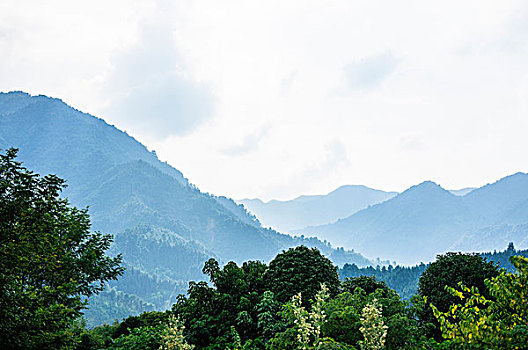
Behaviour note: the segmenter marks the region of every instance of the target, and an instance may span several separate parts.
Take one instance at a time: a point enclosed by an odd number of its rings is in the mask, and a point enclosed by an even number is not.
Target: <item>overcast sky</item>
[[[61,98],[70,105],[97,116],[131,134],[179,170],[202,190],[235,198],[252,197],[286,199],[300,195],[326,193],[343,184],[363,184],[375,188],[400,191],[427,179],[450,189],[482,185],[518,171],[528,171],[528,1],[393,1],[227,0],[159,1],[155,0],[55,1],[1,0],[0,5],[0,91],[18,90]]]

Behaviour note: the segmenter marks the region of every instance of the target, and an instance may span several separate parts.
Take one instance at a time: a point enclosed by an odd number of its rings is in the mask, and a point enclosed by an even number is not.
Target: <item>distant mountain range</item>
[[[127,272],[104,293],[92,300],[92,312],[87,314],[89,324],[109,321],[150,308],[165,308],[175,301],[177,294],[186,292],[188,280],[202,280],[201,270],[207,258],[214,257],[224,263],[228,261],[269,260],[283,249],[301,244],[316,246],[338,264],[353,263],[364,266],[372,262],[355,252],[334,249],[328,244],[317,239],[296,238],[262,227],[259,221],[231,199],[203,193],[186,179],[180,171],[161,161],[143,145],[125,133],[97,118],[74,109],[60,100],[43,96],[32,96],[22,92],[0,93],[0,148],[19,147],[19,159],[29,169],[41,174],[53,173],[67,180],[68,187],[63,194],[77,207],[88,207],[93,229],[114,234],[116,239],[111,251],[115,254],[122,253]]]
[[[359,185],[345,185],[325,195],[304,195],[291,200],[286,201],[272,200],[268,202],[264,202],[259,199],[244,199],[236,202],[244,205],[249,211],[257,216],[264,226],[268,226],[283,232],[290,232],[301,229],[305,227],[326,224],[351,215],[360,210],[366,208],[370,205],[376,204],[391,198],[397,194],[396,192],[387,192],[373,189]]]
[[[518,173],[458,196],[429,181],[423,182],[384,202],[367,208],[334,223],[310,227],[296,231],[296,234],[313,235],[339,246],[352,247],[369,256],[378,256],[404,264],[409,265],[434,259],[435,255],[447,251],[483,251],[505,246],[511,241],[521,248],[528,248],[528,174]]]
[[[286,233],[302,232],[304,228],[329,224],[352,215],[361,210],[392,198],[399,192],[388,192],[371,188],[361,185],[344,185],[325,195],[303,195],[291,200],[282,201],[278,200],[272,200],[265,202],[259,199],[248,199],[236,200],[237,203],[241,204],[259,219],[263,226],[272,228]],[[453,195],[462,196],[470,192],[476,188],[469,187],[458,190],[449,190]]]

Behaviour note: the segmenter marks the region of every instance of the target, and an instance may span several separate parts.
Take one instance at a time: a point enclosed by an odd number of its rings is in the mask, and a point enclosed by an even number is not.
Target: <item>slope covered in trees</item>
[[[418,291],[418,282],[425,269],[431,264],[421,264],[409,267],[397,265],[395,266],[379,266],[374,267],[370,266],[361,268],[354,264],[346,264],[338,270],[341,279],[363,276],[371,276],[376,278],[377,280],[385,282],[388,286],[396,291],[403,299],[408,300]],[[511,256],[519,256],[528,257],[528,250],[516,250],[511,242],[505,251],[499,251],[480,253],[480,256],[490,262],[496,263],[499,268],[503,268],[510,272],[514,271],[514,267],[510,260]]]
[[[117,235],[112,250],[114,254],[122,253],[127,271],[122,279],[112,284],[113,292],[105,294],[122,301],[120,317],[126,312],[128,302],[134,312],[139,304],[159,309],[164,308],[173,303],[177,295],[185,290],[190,279],[200,279],[201,264],[212,256],[223,262],[231,260],[238,262],[253,259],[268,261],[283,249],[301,244],[316,246],[328,255],[334,253],[341,263],[354,262],[362,266],[370,264],[369,260],[352,251],[337,251],[326,243],[316,239],[295,238],[262,227],[256,218],[230,199],[203,193],[184,178],[181,172],[158,159],[156,154],[125,133],[97,118],[74,109],[60,100],[41,96],[31,96],[22,92],[0,93],[0,149],[19,147],[19,158],[26,167],[43,174],[51,173],[67,180],[68,185],[63,194],[74,205],[81,208],[88,206],[93,229]],[[98,310],[88,320],[100,319]],[[104,306],[106,301],[92,303]],[[154,283],[153,287],[143,281]],[[166,263],[158,266],[160,260]]]

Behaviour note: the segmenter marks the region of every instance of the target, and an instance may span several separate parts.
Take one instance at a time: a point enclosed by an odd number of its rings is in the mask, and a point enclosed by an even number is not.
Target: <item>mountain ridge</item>
[[[324,254],[331,255],[336,250],[327,243],[316,239],[296,238],[262,227],[257,219],[229,198],[204,193],[188,181],[179,170],[159,160],[157,156],[132,137],[101,119],[74,109],[61,100],[40,95],[35,97],[22,92],[0,93],[0,149],[19,148],[18,160],[35,173],[46,174],[52,173],[66,180],[68,187],[62,192],[72,205],[82,208],[88,207],[93,229],[113,234],[116,238],[112,247],[113,254],[123,253],[124,264],[130,269],[116,282],[111,284],[111,289],[92,300],[93,307],[108,305],[117,300],[121,303],[113,317],[125,317],[127,310],[135,312],[142,307],[164,308],[174,302],[177,293],[185,293],[187,281],[201,278],[201,266],[208,257],[215,257],[222,263],[232,260],[239,263],[255,259],[268,261],[283,249],[302,244],[318,247]],[[338,253],[342,263],[353,261],[363,266],[372,262],[352,250]],[[87,317],[92,323],[103,321],[96,314],[107,314],[99,310],[88,309]],[[163,270],[155,269],[151,263],[162,257],[172,263]],[[138,247],[126,243],[135,236]],[[151,281],[155,286],[146,286],[142,281]],[[183,260],[174,259],[171,254],[182,256]],[[172,268],[176,273],[169,273]]]
[[[436,254],[451,250],[471,251],[473,246],[477,246],[484,250],[491,250],[498,245],[505,245],[515,237],[517,245],[526,242],[521,233],[526,232],[522,224],[528,223],[528,177],[526,173],[518,172],[462,195],[456,195],[431,181],[425,181],[384,202],[360,211],[348,217],[326,225],[309,227],[294,232],[298,234],[316,235],[333,243],[347,247],[352,244],[369,257],[375,252],[379,256],[411,265],[419,262],[432,260]],[[500,239],[494,239],[487,232],[503,235]],[[522,225],[517,229],[512,229],[505,225]],[[482,237],[488,237],[488,242],[482,241]],[[496,227],[503,227],[502,232]],[[480,229],[481,235],[476,234]]]
[[[275,200],[264,202],[259,199],[246,199],[238,200],[237,202],[244,205],[248,210],[259,218],[263,225],[272,227],[280,231],[287,232],[294,232],[299,229],[311,225],[332,222],[349,215],[370,205],[378,203],[388,199],[396,195],[396,192],[387,192],[370,188],[363,185],[343,185],[325,195],[302,195],[290,200],[283,201]]]

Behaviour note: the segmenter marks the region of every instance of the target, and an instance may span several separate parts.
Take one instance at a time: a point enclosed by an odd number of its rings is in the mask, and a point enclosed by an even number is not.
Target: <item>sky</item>
[[[449,189],[480,186],[519,171],[528,172],[528,1],[408,1],[216,0],[170,1],[166,0],[60,1],[1,0],[0,5],[0,92],[18,90],[60,98],[71,106],[101,118],[127,132],[180,171],[203,191],[234,198],[289,199],[302,194],[323,194],[345,184],[361,184],[384,190],[399,191],[429,179]]]

